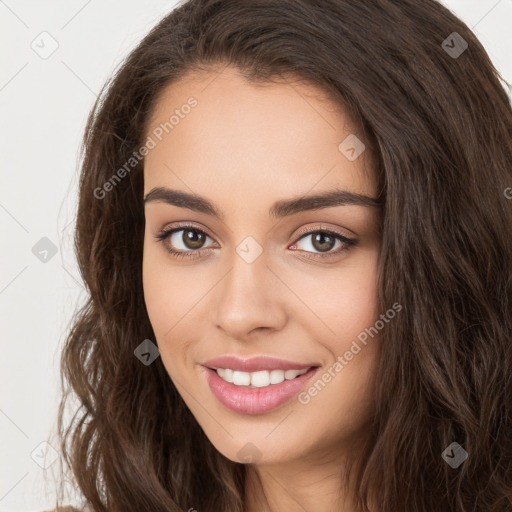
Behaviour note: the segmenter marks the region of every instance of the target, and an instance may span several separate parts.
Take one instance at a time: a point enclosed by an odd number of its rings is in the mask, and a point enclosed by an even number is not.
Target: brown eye
[[[210,238],[207,234],[197,228],[189,227],[182,228],[178,228],[168,231],[166,237],[168,246],[178,251],[196,251],[204,248],[206,239]]]
[[[321,252],[326,252],[330,250],[334,247],[336,241],[335,237],[331,236],[331,235],[319,232],[312,235],[312,246],[316,249]]]
[[[188,229],[181,230],[179,231],[183,231],[183,235],[181,237],[181,242],[189,249],[200,249],[204,244],[207,235],[197,230]]]
[[[203,251],[209,249],[211,246],[205,246],[206,239],[212,239],[203,231],[193,226],[183,226],[172,229],[164,230],[155,236],[159,241],[163,242],[166,250],[174,256],[181,258],[195,258],[201,255]]]
[[[325,230],[311,231],[301,236],[298,241],[293,244],[292,248],[298,248],[302,251],[312,254],[308,257],[317,257],[321,258],[339,255],[341,253],[348,250],[357,244],[357,240],[350,239],[338,233]]]

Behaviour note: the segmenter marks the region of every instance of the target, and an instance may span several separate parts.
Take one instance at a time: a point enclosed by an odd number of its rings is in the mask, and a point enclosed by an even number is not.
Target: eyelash
[[[159,242],[163,242],[167,252],[178,259],[187,259],[194,260],[201,257],[204,252],[212,248],[206,248],[194,250],[182,251],[173,249],[170,245],[164,242],[175,232],[184,231],[193,231],[211,238],[207,233],[193,225],[186,224],[169,229],[161,231],[154,236]],[[294,244],[312,234],[320,233],[329,235],[341,241],[346,246],[334,252],[322,253],[311,253],[317,256],[304,256],[310,259],[327,259],[348,251],[358,244],[358,240],[348,238],[334,231],[327,229],[319,228],[307,231],[302,233]],[[312,254],[308,251],[302,251],[310,254]]]

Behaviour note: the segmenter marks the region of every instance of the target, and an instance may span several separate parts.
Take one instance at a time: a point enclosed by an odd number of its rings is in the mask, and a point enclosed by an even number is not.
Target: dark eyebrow
[[[300,212],[344,205],[354,205],[380,208],[383,203],[379,200],[368,196],[339,189],[335,189],[313,195],[299,197],[275,202],[270,209],[269,214],[274,218],[289,216]],[[224,215],[212,202],[201,196],[163,187],[155,187],[144,198],[144,205],[154,201],[162,202],[213,216],[224,221]]]

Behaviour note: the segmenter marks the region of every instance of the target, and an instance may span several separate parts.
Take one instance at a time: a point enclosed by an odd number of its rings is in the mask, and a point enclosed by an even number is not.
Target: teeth
[[[271,384],[275,384],[283,382],[285,379],[285,372],[282,370],[272,370],[270,373],[270,382]]]
[[[286,370],[284,374],[284,378],[287,380],[291,380],[293,379],[299,374],[299,370]]]
[[[248,372],[239,371],[228,369],[218,368],[216,371],[219,376],[226,381],[234,384],[238,386],[259,387],[266,387],[272,384],[278,384],[287,380],[291,380],[307,372],[309,368],[307,368],[300,370],[280,370]]]
[[[250,385],[251,381],[251,374],[244,372],[238,371],[234,371],[233,374],[233,384],[240,386],[246,386]]]
[[[270,372],[266,371],[260,371],[256,372],[248,373],[246,375],[250,376],[250,384],[255,387],[267,387],[270,383]]]

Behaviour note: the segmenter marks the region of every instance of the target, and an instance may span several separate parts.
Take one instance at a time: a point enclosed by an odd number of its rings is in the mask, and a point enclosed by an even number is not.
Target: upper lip
[[[267,356],[260,356],[243,359],[232,355],[224,355],[204,362],[202,365],[212,369],[220,368],[248,372],[253,372],[263,370],[271,371],[274,370],[290,370],[295,369],[299,370],[319,365],[316,363],[302,363],[279,359]]]

